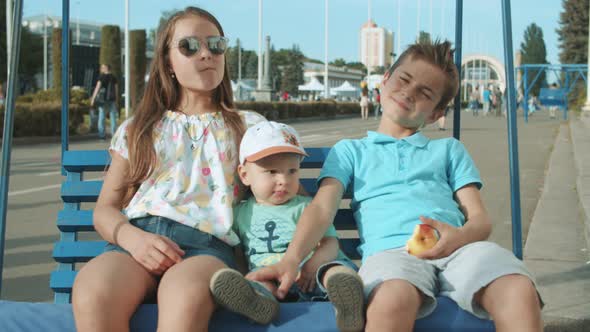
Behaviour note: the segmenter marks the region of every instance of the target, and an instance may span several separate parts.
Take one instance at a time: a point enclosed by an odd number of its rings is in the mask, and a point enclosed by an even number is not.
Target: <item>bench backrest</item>
[[[541,88],[538,99],[541,104],[545,106],[556,106],[564,108],[568,107],[567,106],[567,89],[559,89]]]
[[[78,150],[76,151],[65,151],[63,159],[63,166],[66,171],[66,180],[62,183],[61,192],[61,197],[64,203],[63,209],[58,213],[57,226],[60,232],[60,240],[54,245],[53,256],[58,264],[56,270],[51,273],[50,286],[55,293],[54,302],[59,303],[69,303],[71,299],[71,290],[77,272],[76,263],[83,263],[102,253],[105,245],[105,241],[79,239],[80,232],[94,232],[91,209],[81,209],[81,203],[96,202],[102,186],[102,180],[92,180],[84,181],[84,172],[101,172],[107,169],[110,162],[110,157],[107,150]],[[330,149],[326,148],[309,148],[305,151],[310,155],[302,162],[302,169],[320,169]],[[336,230],[356,230],[356,226],[350,209],[340,209],[335,219]],[[343,251],[354,260],[359,258],[356,248],[359,243],[358,237],[341,239],[340,243]],[[313,196],[317,191],[316,178],[302,178],[301,182],[307,191]],[[344,198],[350,198],[350,194],[346,193]]]

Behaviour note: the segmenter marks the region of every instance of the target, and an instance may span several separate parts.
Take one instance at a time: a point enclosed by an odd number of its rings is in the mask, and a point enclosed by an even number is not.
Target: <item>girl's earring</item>
[[[174,72],[172,72],[171,75],[171,76],[174,80],[176,77]]]

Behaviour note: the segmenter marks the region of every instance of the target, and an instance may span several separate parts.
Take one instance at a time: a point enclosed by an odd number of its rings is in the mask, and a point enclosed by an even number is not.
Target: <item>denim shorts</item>
[[[130,220],[130,224],[146,232],[165,236],[180,246],[181,249],[185,251],[184,259],[194,256],[203,255],[208,255],[216,257],[229,267],[236,268],[234,252],[232,247],[211,234],[203,232],[197,229],[160,216],[148,216]],[[103,252],[116,251],[129,254],[126,250],[117,245],[107,243]]]

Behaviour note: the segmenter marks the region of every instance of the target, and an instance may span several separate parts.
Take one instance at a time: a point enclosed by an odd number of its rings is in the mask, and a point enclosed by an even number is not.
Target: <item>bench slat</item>
[[[103,181],[66,181],[62,183],[61,196],[62,200],[66,203],[91,202],[96,202],[99,194],[102,187]]]
[[[107,150],[71,150],[69,151],[64,151],[63,160],[63,166],[67,171],[72,172],[99,171],[103,171],[107,169],[111,159]]]
[[[339,209],[335,217],[334,222],[335,228],[338,230],[355,230],[357,229],[352,210],[350,209]]]
[[[93,224],[93,210],[62,210],[58,212],[57,225],[58,229],[63,232],[91,231],[95,231]],[[340,209],[337,213],[334,224],[337,230],[357,230],[352,211],[349,209]]]
[[[90,231],[95,231],[92,218],[93,210],[62,210],[58,212],[57,225],[58,229],[63,232]]]
[[[63,166],[67,171],[72,172],[99,171],[105,171],[110,164],[111,158],[107,150],[71,150],[69,151],[64,151],[63,162]],[[321,168],[325,159],[330,151],[330,148],[308,148],[305,149],[309,156],[304,159],[301,165],[302,168]]]
[[[341,250],[351,259],[354,260],[362,259],[361,258],[356,249],[360,244],[360,240],[357,238],[340,238],[339,241]]]
[[[61,293],[71,293],[72,287],[76,276],[79,271],[52,271],[50,275],[50,287],[54,292]]]
[[[317,193],[318,188],[317,183],[317,179],[305,178],[303,178],[299,180],[306,191],[306,192],[313,196]],[[352,198],[352,194],[350,191],[346,191],[343,196],[343,198],[347,199],[351,199]]]
[[[308,169],[319,169],[323,166],[323,162],[324,162],[331,148],[306,148],[305,150],[308,156],[304,158],[301,164],[301,168]]]
[[[53,251],[53,258],[60,263],[67,263],[86,262],[104,252],[104,248],[106,243],[105,241],[84,241],[68,242],[60,241],[55,243]]]

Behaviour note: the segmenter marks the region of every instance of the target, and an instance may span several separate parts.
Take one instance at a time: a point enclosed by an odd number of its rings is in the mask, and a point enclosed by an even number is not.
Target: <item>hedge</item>
[[[61,102],[57,101],[59,94],[57,90],[50,90],[19,96],[17,100],[13,133],[14,137],[33,136],[59,136],[61,132]],[[239,102],[235,105],[237,109],[256,111],[270,120],[282,121],[287,119],[317,117],[328,119],[333,118],[337,115],[350,114],[360,114],[360,108],[358,103],[338,103],[331,101],[317,102]],[[89,114],[90,107],[88,103],[87,95],[82,91],[72,90],[69,117],[69,134],[75,134],[84,122],[84,115]],[[4,109],[0,107],[0,114],[2,122],[4,117]]]

